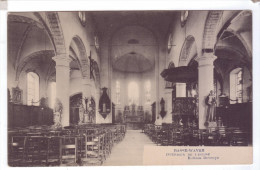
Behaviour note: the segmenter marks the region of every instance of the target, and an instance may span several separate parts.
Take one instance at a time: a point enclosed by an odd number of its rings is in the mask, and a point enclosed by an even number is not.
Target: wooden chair
[[[106,130],[104,139],[105,143],[105,158],[109,155],[110,155],[112,150],[113,144],[113,135],[112,131],[108,129],[109,130]]]
[[[59,136],[49,136],[48,139],[49,139],[48,144],[48,148],[47,165],[50,166],[57,166],[61,164],[61,156],[60,158],[61,152],[61,137]]]
[[[86,134],[85,137],[86,151],[86,156],[83,158],[81,158],[82,164],[85,165],[100,165],[103,163],[104,157],[104,134],[97,134],[93,133],[95,134]]]
[[[192,137],[189,145],[192,146],[199,146],[199,131],[194,129],[192,131]]]
[[[159,142],[160,132],[162,128],[162,126],[160,125],[156,125],[155,124],[154,129],[152,136],[152,141],[154,141],[158,146]]]
[[[8,152],[8,162],[9,166],[24,166],[25,154],[25,146],[27,138],[26,136],[11,136],[10,138]]]
[[[231,145],[234,146],[248,146],[248,140],[247,133],[244,131],[239,129],[235,129],[232,131],[231,138]]]
[[[219,134],[218,139],[218,145],[221,146],[230,146],[230,136],[227,130],[226,131],[226,127],[218,127],[218,136]]]
[[[78,137],[76,136],[62,136],[60,139],[60,157],[61,162],[60,160],[61,165],[72,166],[76,166],[77,164],[77,143]]]
[[[38,135],[40,136],[28,136],[26,141],[25,144],[25,158],[24,162],[26,163],[26,166],[46,166],[48,162],[48,139],[49,141],[48,137],[42,136]]]
[[[165,129],[163,129],[160,131],[159,140],[160,145],[167,146],[169,145],[169,130]]]

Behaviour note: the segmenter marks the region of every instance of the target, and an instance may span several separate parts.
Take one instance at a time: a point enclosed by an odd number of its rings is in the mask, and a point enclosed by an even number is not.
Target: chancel
[[[154,147],[175,146],[224,146],[228,147],[237,146],[252,146],[252,12],[243,10],[219,11],[172,11],[96,11],[64,12],[8,12],[8,162],[9,166],[25,167],[30,166],[82,166],[105,165],[142,165],[143,147],[149,145]]]

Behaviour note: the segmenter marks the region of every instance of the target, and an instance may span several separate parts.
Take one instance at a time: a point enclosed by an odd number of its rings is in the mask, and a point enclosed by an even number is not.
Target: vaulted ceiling
[[[8,17],[8,58],[14,67],[17,67],[23,59],[33,54],[38,51],[45,51],[54,50],[53,46],[43,26],[36,18],[32,13],[19,13],[19,15],[16,15],[16,13],[9,14]]]
[[[118,71],[129,72],[144,72],[153,69],[155,64],[155,57],[158,57],[159,42],[159,38],[165,38],[169,31],[170,27],[174,19],[174,15],[178,12],[166,11],[119,11],[115,12],[91,12],[97,29],[98,34],[104,39],[107,38],[111,49],[111,53],[112,65],[114,69]]]

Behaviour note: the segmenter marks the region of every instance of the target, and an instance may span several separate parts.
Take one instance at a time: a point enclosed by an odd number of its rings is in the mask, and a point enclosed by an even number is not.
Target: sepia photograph
[[[35,11],[7,12],[7,152],[7,167],[112,166],[173,165],[222,164],[253,164],[253,158],[253,91],[252,44],[253,14],[252,10],[228,10],[155,10],[47,11]],[[239,158],[234,155],[240,154]]]

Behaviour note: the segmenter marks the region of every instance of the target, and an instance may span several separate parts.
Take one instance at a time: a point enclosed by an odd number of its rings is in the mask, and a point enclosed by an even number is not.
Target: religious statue
[[[216,120],[216,100],[213,90],[211,90],[209,95],[207,96],[205,100],[205,104],[207,105],[207,112],[205,125],[208,125],[208,122],[215,122]]]
[[[84,107],[82,103],[82,101],[80,101],[79,112],[79,120],[78,124],[80,124],[84,123],[84,117],[85,111]]]
[[[56,128],[61,127],[61,120],[63,107],[62,104],[59,99],[56,99],[54,110],[54,114],[53,119],[54,125],[52,125]]]
[[[91,123],[95,123],[95,118],[96,106],[94,98],[91,98],[89,108],[89,119]]]
[[[88,100],[85,96],[84,100],[85,102],[85,111],[83,117],[83,122],[85,123],[89,122],[89,117],[88,104]]]
[[[84,98],[85,104],[85,110],[87,110],[88,103],[88,99],[86,97]]]

